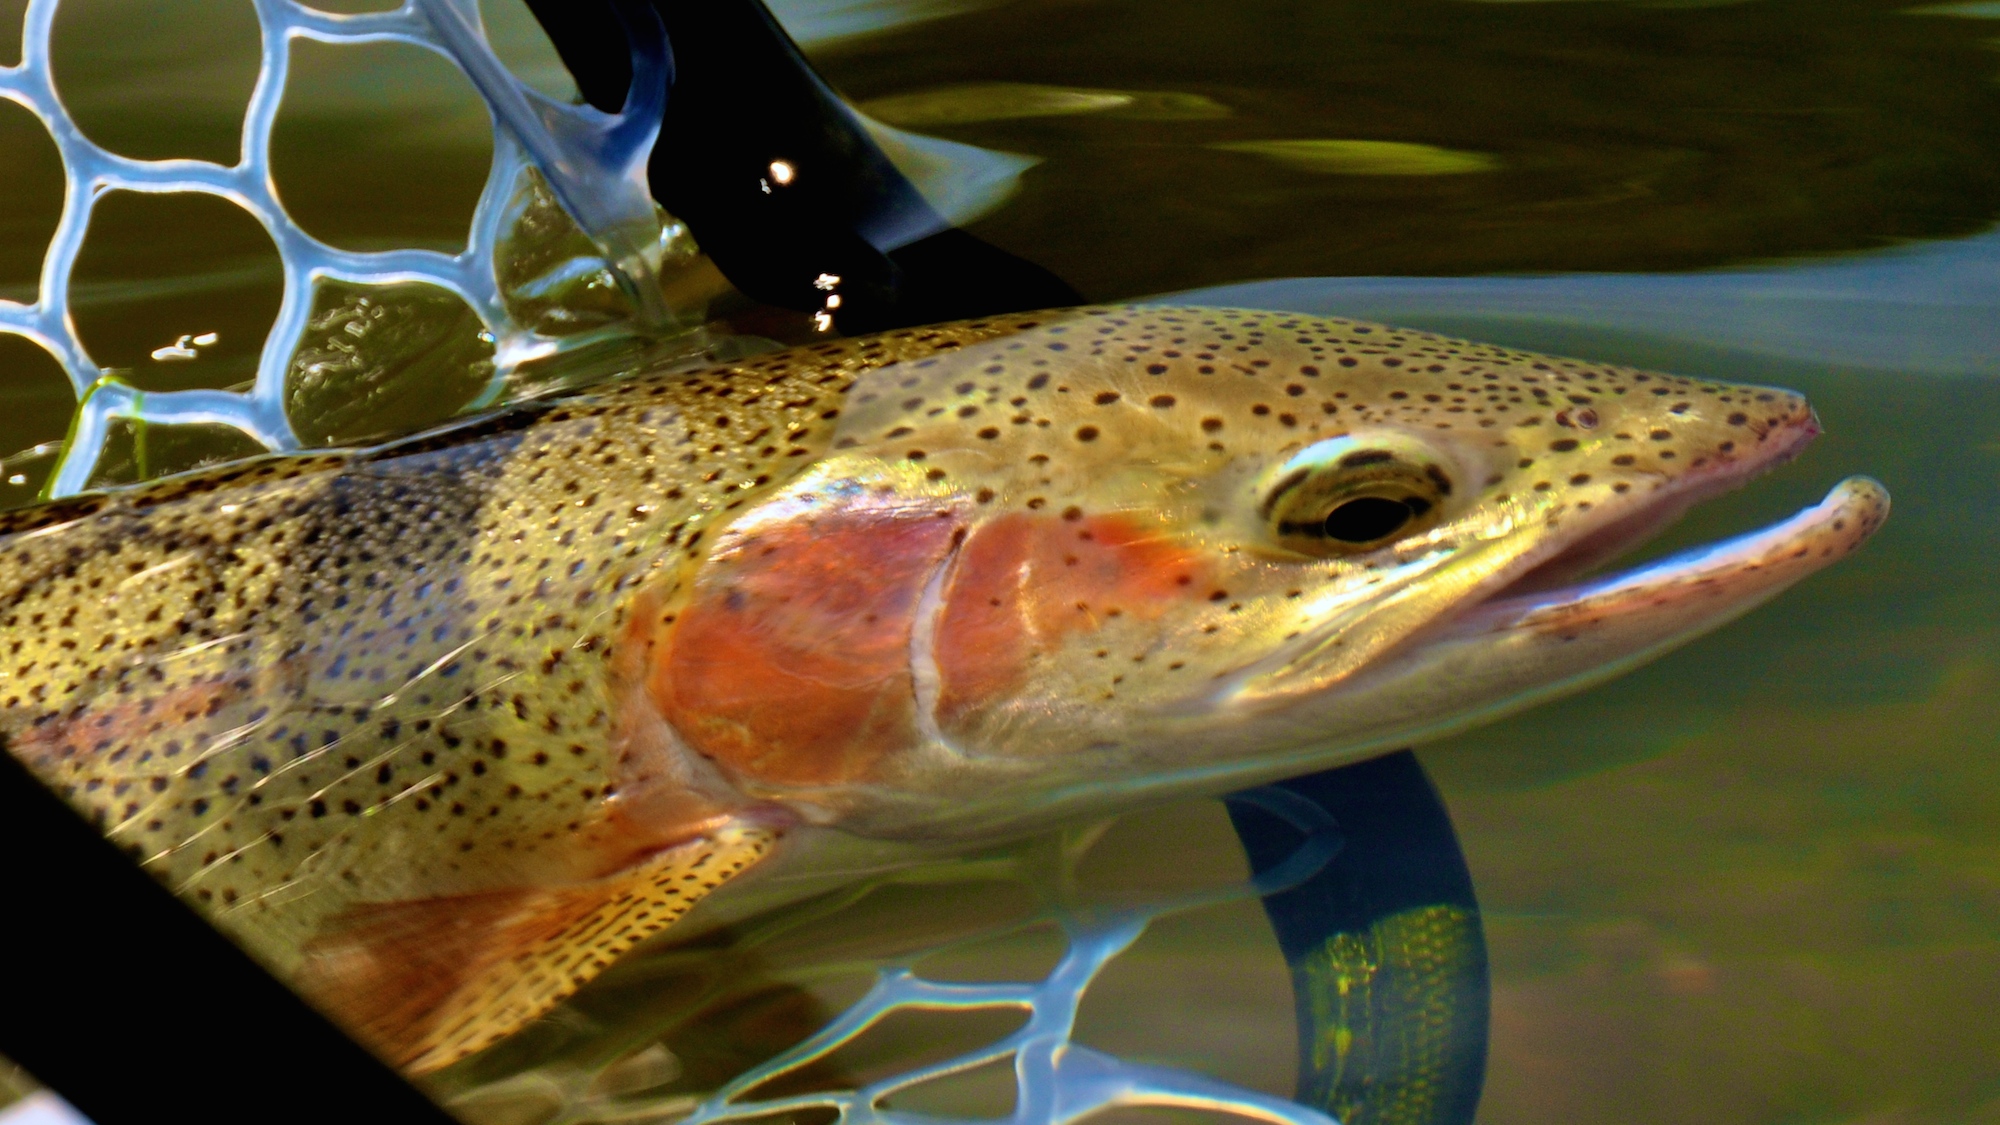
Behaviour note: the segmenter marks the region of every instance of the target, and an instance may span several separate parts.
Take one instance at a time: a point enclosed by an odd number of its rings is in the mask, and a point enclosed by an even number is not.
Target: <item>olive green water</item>
[[[1404,320],[1511,344],[1805,390],[1828,434],[1798,463],[1693,515],[1662,547],[1731,533],[1796,509],[1849,471],[1876,474],[1896,494],[1895,516],[1866,551],[1730,628],[1609,686],[1424,751],[1457,821],[1484,907],[1496,996],[1484,1122],[2000,1122],[2000,503],[2000,382],[1927,365],[1788,358],[1666,303],[1640,331],[1569,309],[1534,317],[1415,306]],[[864,9],[935,17],[811,45],[816,63],[852,99],[901,127],[1038,159],[1013,199],[972,228],[1104,299],[1281,276],[1691,270],[1777,262],[1979,235],[2000,218],[2000,22],[1855,0],[1699,2],[1020,0],[1009,4]],[[1014,883],[965,879],[782,916],[749,953],[720,939],[623,968],[540,1040],[450,1079],[457,1091],[551,1055],[598,1063],[632,1050],[603,1090],[698,1091],[792,1040],[853,995],[869,958],[993,925],[1028,908]],[[410,49],[307,46],[276,135],[276,174],[289,210],[314,233],[344,246],[451,245],[461,241],[490,151],[478,101],[445,65]],[[241,383],[277,303],[276,255],[254,223],[210,199],[119,196],[102,207],[78,273],[77,323],[96,357],[150,390]],[[1130,1058],[1172,1062],[1280,1093],[1293,1082],[1292,1004],[1282,961],[1254,903],[1171,917],[1111,968],[1085,1005],[1079,1038]],[[257,59],[248,0],[63,0],[55,41],[57,80],[92,138],[130,155],[229,158]],[[1216,806],[1134,816],[1092,850],[1103,894],[1131,895],[1234,878],[1243,864]],[[29,114],[0,102],[0,296],[27,295],[60,200],[56,159]],[[72,397],[52,361],[0,337],[0,455],[62,437]],[[992,1030],[889,1027],[843,1067],[870,1076]],[[940,972],[1003,977],[1048,965],[1049,935],[1033,931],[966,950]],[[510,61],[560,88],[521,13],[488,2]],[[924,1109],[1005,1112],[1005,1088],[975,1083]],[[213,436],[157,433],[154,461],[225,453]],[[497,1118],[556,1094],[515,1085],[465,1107]],[[193,362],[152,362],[149,350],[206,330],[221,338]],[[19,503],[40,483],[33,457],[0,499]],[[410,399],[411,424],[451,404]],[[643,1047],[662,1028],[669,1059]]]

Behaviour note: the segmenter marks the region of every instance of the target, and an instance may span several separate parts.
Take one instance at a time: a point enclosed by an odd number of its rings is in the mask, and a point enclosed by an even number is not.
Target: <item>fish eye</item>
[[[1260,507],[1270,533],[1280,545],[1300,553],[1323,556],[1353,553],[1377,548],[1397,538],[1424,530],[1433,525],[1452,489],[1451,479],[1434,459],[1411,443],[1341,438],[1310,446],[1275,470],[1263,492]]]
[[[1318,529],[1328,538],[1350,544],[1365,544],[1383,540],[1402,530],[1417,516],[1416,507],[1424,502],[1418,497],[1360,496],[1341,503],[1328,514]]]

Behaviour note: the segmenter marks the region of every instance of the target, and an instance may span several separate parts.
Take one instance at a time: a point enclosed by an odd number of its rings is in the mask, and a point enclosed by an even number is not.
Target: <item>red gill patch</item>
[[[828,513],[798,517],[756,534],[707,561],[686,604],[652,659],[647,691],[662,715],[691,747],[738,775],[781,786],[833,784],[865,778],[882,758],[913,745],[917,737],[908,653],[916,610],[927,582],[949,554],[958,525],[948,512],[845,508]]]
[[[1097,630],[1115,617],[1154,621],[1171,605],[1207,595],[1207,568],[1196,552],[1165,536],[1155,523],[1125,514],[1047,516],[1016,512],[980,524],[962,548],[945,593],[934,649],[941,686],[936,721],[946,729],[1021,686],[1035,657],[1052,651],[1071,635]]]

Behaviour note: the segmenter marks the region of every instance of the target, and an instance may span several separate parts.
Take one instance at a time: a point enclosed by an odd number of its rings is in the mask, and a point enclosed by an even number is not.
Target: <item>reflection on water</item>
[[[1243,2],[797,3],[777,6],[842,91],[889,124],[1036,161],[975,231],[1107,299],[1197,288],[1217,302],[1366,316],[1561,353],[1799,388],[1815,400],[1828,433],[1795,467],[1698,513],[1658,549],[1734,531],[1808,503],[1826,479],[1866,470],[1897,492],[1898,514],[1866,552],[1720,634],[1607,687],[1424,751],[1455,815],[1486,913],[1496,1004],[1484,1122],[1984,1121],[2000,1111],[2000,608],[1991,578],[2000,469],[2000,235],[2000,97],[1986,4],[1921,15],[1865,0],[1782,0],[1720,5]],[[876,966],[930,942],[998,929],[1014,936],[955,947],[954,971],[976,979],[1034,979],[1061,950],[1023,902],[918,865],[937,886],[772,908],[622,967],[555,1020],[452,1079],[463,1097],[531,1058],[563,1061],[537,1078],[613,1100],[707,1091],[799,1040],[862,993]],[[1079,1015],[1080,1039],[1128,1058],[1171,1063],[1277,1095],[1291,1091],[1292,1028],[1284,965],[1259,914],[1236,903],[1165,920],[1110,969]],[[234,97],[227,20],[205,26],[216,60],[187,74],[184,99],[149,95],[154,66],[183,65],[188,42],[97,73],[78,114],[110,146],[122,126],[174,155],[234,154],[213,107]],[[396,151],[418,174],[370,220],[404,232],[445,206],[467,158],[449,104],[410,86],[390,100],[324,98],[313,135],[427,137]],[[1161,811],[1099,845],[1129,888],[1147,871],[1241,877],[1234,841],[1214,804]],[[48,183],[13,171],[47,158],[8,127],[0,262],[39,261]],[[11,449],[62,436],[68,403],[29,356],[1,348]],[[283,171],[287,198],[328,197],[366,161],[301,143]],[[121,282],[114,259],[76,295],[112,326],[177,293]],[[82,10],[106,60],[166,41],[160,24],[122,23],[123,3]],[[974,1083],[928,1111],[1006,1113],[1006,1085]],[[180,294],[221,293],[258,265],[246,257],[180,283]],[[828,1067],[826,1082],[868,1080],[881,1054]],[[548,81],[524,36],[501,56]],[[907,1060],[927,1034],[904,1031],[880,1051]],[[147,348],[201,327],[158,322]],[[1489,161],[1426,176],[1458,153]],[[424,413],[391,397],[386,417]]]
[[[789,33],[799,44],[809,47],[862,36],[892,28],[943,18],[985,6],[992,0],[780,0],[767,6],[780,18]]]
[[[1096,114],[986,121],[938,128],[952,139],[1043,158],[1016,203],[974,228],[978,235],[1043,262],[1095,299],[1273,276],[1484,273],[1493,271],[1683,269],[1810,253],[1873,249],[1901,239],[1968,235],[1986,227],[2000,202],[2000,95],[1985,21],[1904,14],[1881,0],[1780,0],[1701,6],[1620,3],[1487,4],[1448,0],[1385,4],[1340,0],[1312,4],[1025,0],[827,44],[813,55],[837,87],[864,102],[990,82],[1197,94],[1229,109],[1226,117],[1145,123]],[[1214,143],[1383,140],[1491,155],[1499,167],[1478,175],[1391,177],[1326,175],[1212,149]]]

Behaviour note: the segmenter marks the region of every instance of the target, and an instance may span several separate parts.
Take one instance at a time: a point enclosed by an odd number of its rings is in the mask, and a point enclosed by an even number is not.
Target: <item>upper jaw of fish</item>
[[[1881,523],[1889,507],[1886,489],[1865,477],[1841,481],[1820,504],[1779,523],[1628,571],[1580,581],[1575,579],[1656,534],[1696,503],[1730,490],[1796,456],[1820,432],[1817,419],[1803,404],[1751,454],[1722,459],[1622,495],[1603,495],[1586,511],[1571,509],[1559,523],[1527,535],[1506,527],[1409,561],[1370,599],[1336,607],[1313,628],[1224,680],[1204,704],[1241,712],[1289,707],[1303,697],[1362,694],[1400,676],[1437,672],[1437,648],[1480,646],[1490,651],[1561,622],[1569,640],[1589,630],[1600,643],[1586,648],[1611,671],[1721,625],[1859,546]],[[1574,661],[1552,660],[1531,673],[1568,684],[1591,670],[1566,667]],[[1519,681],[1532,670],[1516,668],[1505,690],[1519,692],[1545,686]]]

